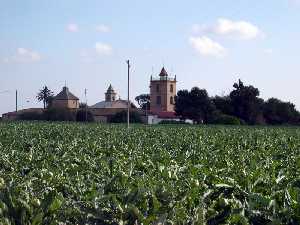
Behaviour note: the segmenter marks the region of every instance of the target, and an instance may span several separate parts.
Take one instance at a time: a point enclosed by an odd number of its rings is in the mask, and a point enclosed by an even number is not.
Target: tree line
[[[182,120],[189,119],[193,120],[196,123],[207,123],[205,124],[214,123],[242,124],[257,125],[267,124],[274,125],[281,125],[285,124],[290,125],[300,125],[300,114],[296,109],[294,104],[282,101],[276,98],[271,98],[266,101],[259,97],[260,93],[259,90],[251,85],[246,85],[240,80],[236,83],[234,83],[233,88],[229,95],[221,96],[209,97],[207,92],[205,89],[201,89],[197,87],[192,88],[191,91],[183,90],[178,91],[175,102],[175,112]]]

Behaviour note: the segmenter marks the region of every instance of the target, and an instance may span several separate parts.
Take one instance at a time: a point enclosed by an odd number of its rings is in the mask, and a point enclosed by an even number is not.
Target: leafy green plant
[[[277,127],[217,126],[158,126],[150,127],[135,125],[129,130],[123,125],[82,124],[57,122],[57,123],[14,122],[0,124],[0,224],[127,224],[258,224],[286,224],[291,225],[300,223],[300,129],[296,127]]]

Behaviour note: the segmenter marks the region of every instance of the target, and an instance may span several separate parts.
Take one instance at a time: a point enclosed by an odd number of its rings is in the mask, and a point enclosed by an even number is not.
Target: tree
[[[175,99],[175,111],[177,115],[181,117],[181,119],[185,120],[186,119],[190,119],[197,123],[206,123],[210,122],[212,116],[215,109],[213,103],[209,97],[207,91],[204,89],[200,89],[197,87],[193,87],[190,92],[186,90],[179,91]]]
[[[192,106],[191,110],[192,116],[191,120],[192,119],[198,123],[209,123],[214,112],[215,108],[211,100],[208,95],[207,91],[204,89],[200,89],[197,87],[193,87],[195,88],[192,88],[190,93]]]
[[[233,87],[235,88],[230,94],[230,98],[233,109],[233,115],[245,121],[249,124],[256,124],[263,123],[263,114],[262,112],[264,100],[259,98],[258,99],[259,94],[259,90],[251,85],[246,87],[240,79],[238,83],[234,83]]]
[[[185,120],[189,118],[190,118],[190,114],[188,108],[191,104],[189,93],[189,91],[187,90],[180,90],[177,92],[177,96],[175,98],[175,111],[177,116],[180,116],[181,120]]]
[[[141,109],[145,110],[149,110],[150,108],[150,95],[148,94],[142,94],[138,96],[137,95],[135,99],[138,103]]]
[[[295,105],[289,102],[284,102],[278,99],[274,98],[270,98],[265,102],[264,107],[264,116],[268,124],[276,125],[283,124],[297,124],[299,121],[300,116],[298,111],[295,109]]]
[[[233,109],[231,100],[229,96],[215,96],[212,100],[216,108],[220,113],[228,115],[233,115],[234,110]]]
[[[53,93],[50,89],[49,90],[47,86],[44,86],[39,92],[37,95],[37,97],[38,101],[42,101],[43,103],[44,109],[49,106],[53,99]]]

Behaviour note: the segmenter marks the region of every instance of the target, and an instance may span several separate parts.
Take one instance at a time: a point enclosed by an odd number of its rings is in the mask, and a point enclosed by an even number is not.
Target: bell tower
[[[105,101],[108,102],[112,102],[116,100],[116,95],[117,95],[112,86],[110,85],[108,88],[106,93],[105,94]]]
[[[150,86],[150,110],[152,113],[167,112],[174,112],[175,101],[176,91],[176,75],[174,78],[170,78],[167,72],[164,67],[163,67],[159,75],[159,78],[154,79],[151,75]]]

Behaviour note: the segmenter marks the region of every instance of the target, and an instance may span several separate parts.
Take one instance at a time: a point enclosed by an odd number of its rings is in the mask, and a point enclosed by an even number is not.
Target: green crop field
[[[0,224],[26,225],[49,224],[201,224],[213,225],[218,224],[300,224],[300,128],[292,127],[245,127],[207,126],[133,126],[129,131],[122,125],[79,124],[73,123],[20,123],[0,123]]]

